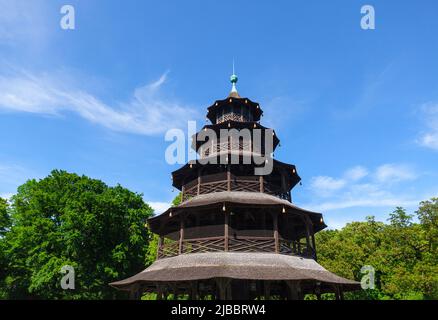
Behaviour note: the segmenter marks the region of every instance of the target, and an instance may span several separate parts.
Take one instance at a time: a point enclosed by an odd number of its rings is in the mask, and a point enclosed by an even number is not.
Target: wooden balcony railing
[[[212,155],[223,152],[232,151],[238,151],[243,152],[241,151],[253,152],[254,154],[261,155],[261,151],[257,148],[254,148],[251,142],[247,140],[239,141],[228,141],[210,144],[208,142],[200,148],[200,154],[202,158],[206,158]]]
[[[301,242],[282,239],[279,242],[279,247],[276,251],[275,239],[270,237],[230,237],[228,240],[228,245],[226,245],[226,237],[213,237],[209,238],[189,239],[182,241],[182,247],[180,250],[178,241],[166,241],[158,247],[158,259],[175,256],[181,254],[215,252],[221,252],[225,251],[232,252],[275,252],[288,255],[296,255],[313,258],[315,257],[315,253],[314,249],[306,244]]]
[[[290,192],[286,192],[261,179],[257,176],[238,176],[230,175],[229,181],[226,173],[217,174],[203,177],[199,180],[195,180],[183,186],[182,199],[183,202],[198,195],[211,193],[215,192],[230,191],[255,192],[263,192],[280,198],[286,200],[291,201]]]

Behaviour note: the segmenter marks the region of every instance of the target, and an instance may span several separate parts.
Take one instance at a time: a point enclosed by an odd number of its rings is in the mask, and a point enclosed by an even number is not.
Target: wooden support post
[[[227,290],[230,283],[230,279],[222,278],[217,278],[216,281],[219,293],[219,300],[226,300],[227,298]]]
[[[181,200],[180,198],[181,203],[185,201],[184,200],[185,187],[186,186],[182,185],[181,196]]]
[[[189,286],[190,291],[189,300],[198,300],[198,285],[197,281],[195,281],[190,283],[190,288]]]
[[[270,281],[264,281],[264,300],[270,300]]]
[[[311,237],[312,241],[313,253],[315,261],[317,261],[316,245],[315,236],[313,231],[312,229],[312,233]]]
[[[156,299],[159,300],[163,300],[163,292],[162,288],[163,289],[161,285],[156,285],[157,295]]]
[[[263,193],[264,193],[264,176],[262,175],[260,175],[259,178],[260,192]]]
[[[275,252],[278,253],[279,253],[279,240],[278,223],[278,213],[274,213],[273,218],[274,237],[275,247]]]
[[[184,246],[184,216],[182,215],[180,215],[180,231],[179,248],[179,254],[182,254],[184,251],[183,244]]]
[[[304,294],[302,288],[301,281],[297,281],[296,284],[297,292],[298,296],[298,300],[304,300]]]
[[[306,232],[306,240],[307,256],[311,252],[310,236],[308,220],[307,219],[306,220],[307,216],[301,216],[305,226]]]
[[[225,221],[224,226],[224,251],[228,251],[229,249],[229,211],[225,212],[225,218],[224,216]]]
[[[288,287],[289,291],[289,295],[288,296],[289,300],[299,300],[298,288],[299,284],[298,282],[294,281],[286,281],[286,283]]]
[[[285,174],[284,170],[282,170],[281,175],[281,191],[282,193],[286,193],[287,191],[286,183]]]
[[[140,296],[140,285],[137,283],[136,283],[132,285],[130,289],[129,298],[131,300],[138,300]]]
[[[314,292],[317,298],[317,300],[321,300],[321,285],[318,281],[315,286],[315,288]]]
[[[309,216],[307,216],[305,217],[307,224],[308,232],[310,236],[311,240],[311,244],[313,256],[314,259],[317,260],[316,251],[316,244],[314,235],[314,231],[313,224]]]
[[[201,177],[200,172],[198,172],[197,191],[197,195],[200,195],[201,183]]]
[[[231,178],[230,165],[228,165],[227,168],[227,191],[231,191]]]
[[[336,300],[342,300],[341,298],[340,289],[338,285],[334,285],[334,289],[335,297]]]
[[[162,253],[164,241],[164,237],[162,236],[160,236],[158,240],[157,253],[157,258],[159,259]]]

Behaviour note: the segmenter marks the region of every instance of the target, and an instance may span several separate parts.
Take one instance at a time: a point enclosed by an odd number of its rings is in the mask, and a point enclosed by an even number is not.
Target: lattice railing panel
[[[217,252],[224,251],[224,238],[219,238],[217,239],[201,239],[187,240],[183,242],[183,252],[186,253],[192,253],[213,252]]]
[[[245,238],[241,239],[237,238],[229,238],[229,251],[240,252],[275,252],[275,241],[273,238],[269,239],[265,239]]]
[[[158,254],[158,258],[170,257],[175,256],[179,254],[179,242],[176,241],[166,240],[164,244],[159,248]]]

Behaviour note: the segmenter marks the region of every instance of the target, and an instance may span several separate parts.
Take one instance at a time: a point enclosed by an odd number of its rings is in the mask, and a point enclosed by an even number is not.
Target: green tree
[[[399,207],[389,216],[390,225],[375,221],[374,217],[368,217],[366,222],[355,222],[348,224],[343,229],[322,231],[316,235],[319,262],[328,269],[342,276],[360,281],[362,275],[360,271],[362,266],[371,265],[375,270],[375,289],[350,293],[345,296],[351,299],[438,299],[438,268],[437,231],[438,199],[434,199],[421,203],[417,213],[419,223],[412,222],[412,216],[406,213],[404,209]]]
[[[38,181],[30,180],[18,188],[17,194],[12,198],[11,209],[11,226],[0,243],[3,253],[2,261],[6,264],[0,285],[5,298],[36,299],[103,299],[113,298],[124,295],[110,287],[107,283],[125,278],[143,269],[146,260],[148,232],[145,227],[145,221],[152,213],[152,209],[142,200],[142,196],[120,186],[110,187],[101,181],[63,171],[54,170],[47,178]],[[75,269],[75,290],[61,290],[60,281],[63,275],[60,271],[63,265],[72,265]]]
[[[0,237],[4,236],[3,235],[9,227],[10,225],[10,218],[8,212],[8,203],[5,199],[1,198],[0,199]]]

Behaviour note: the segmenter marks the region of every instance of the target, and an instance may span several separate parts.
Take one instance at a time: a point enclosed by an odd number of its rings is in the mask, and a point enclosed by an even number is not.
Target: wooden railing
[[[282,191],[281,188],[276,188],[264,180],[262,189],[259,177],[255,176],[237,176],[231,175],[229,184],[226,173],[215,175],[202,177],[202,178],[198,187],[198,180],[192,181],[184,186],[184,190],[182,196],[182,200],[183,202],[198,195],[211,193],[215,192],[230,191],[257,192],[263,191],[263,192],[280,198],[286,200],[291,201],[290,194],[291,193]],[[231,188],[228,191],[228,185]]]
[[[241,151],[239,152],[245,151],[252,152],[258,155],[262,154],[259,149],[253,148],[251,141],[245,140],[235,141],[228,142],[228,141],[216,143],[212,144],[206,143],[200,148],[200,154],[202,158],[205,158],[218,153],[229,151]]]
[[[228,247],[225,242],[225,237],[213,237],[209,238],[189,239],[182,241],[182,248],[180,250],[178,241],[165,241],[165,243],[160,245],[158,249],[158,259],[175,256],[179,254],[195,253],[218,252],[226,251],[225,248],[227,247],[229,252],[275,252],[288,255],[296,255],[314,258],[315,254],[314,249],[306,244],[298,241],[293,241],[281,239],[279,242],[279,247],[276,251],[275,243],[275,239],[270,237],[230,237],[228,240]]]

